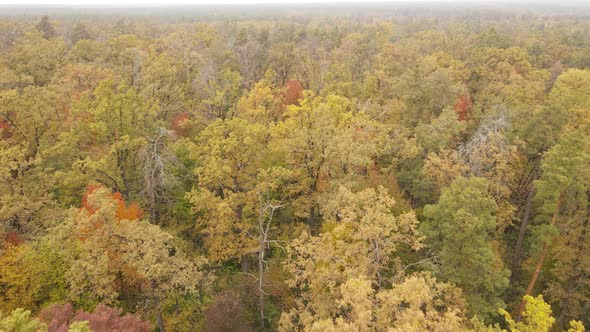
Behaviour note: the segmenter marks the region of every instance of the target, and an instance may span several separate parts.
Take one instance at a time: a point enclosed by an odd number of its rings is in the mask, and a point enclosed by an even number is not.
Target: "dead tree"
[[[257,223],[257,234],[248,234],[258,242],[258,268],[257,275],[246,273],[248,275],[256,279],[257,285],[259,313],[261,324],[261,330],[264,329],[265,321],[265,312],[264,308],[265,298],[268,294],[265,290],[265,281],[264,279],[265,273],[268,269],[268,262],[266,258],[266,254],[271,244],[281,247],[280,241],[274,239],[270,239],[271,226],[273,221],[276,210],[284,206],[280,204],[275,204],[268,202],[259,211]]]
[[[508,148],[508,143],[504,135],[505,131],[510,128],[510,111],[503,107],[498,107],[498,111],[494,114],[485,117],[481,120],[480,125],[468,142],[459,146],[457,155],[470,169],[471,173],[475,176],[481,176],[493,166],[486,161],[493,159],[491,147],[501,151],[506,151]]]
[[[157,223],[158,216],[157,211],[157,204],[161,202],[171,201],[169,198],[169,192],[178,185],[178,181],[174,173],[174,169],[182,166],[174,154],[169,151],[167,147],[167,140],[169,136],[169,131],[164,128],[160,128],[159,133],[155,138],[149,138],[147,143],[140,153],[141,166],[143,178],[143,188],[140,194],[145,197],[150,217],[151,223]]]

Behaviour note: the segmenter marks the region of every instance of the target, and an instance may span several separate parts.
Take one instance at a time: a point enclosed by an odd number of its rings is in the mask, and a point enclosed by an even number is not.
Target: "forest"
[[[0,332],[294,331],[581,332],[590,326],[590,8],[357,4],[353,5],[136,9],[0,8]]]

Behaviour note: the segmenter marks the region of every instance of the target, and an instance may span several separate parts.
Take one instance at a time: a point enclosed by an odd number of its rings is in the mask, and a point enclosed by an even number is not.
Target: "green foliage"
[[[0,315],[0,331],[11,332],[40,332],[47,331],[46,325],[42,323],[37,319],[31,317],[31,312],[24,309],[20,308],[16,309],[6,316]]]
[[[491,234],[495,231],[497,205],[489,193],[489,184],[486,180],[474,177],[468,178],[459,177],[448,188],[443,190],[437,205],[427,205],[424,209],[425,223],[421,226],[429,244],[441,261],[442,267],[439,274],[442,279],[455,283],[465,291],[465,296],[472,311],[487,318],[499,307],[504,307],[500,296],[508,285],[509,271],[503,267],[501,258],[496,250]]]
[[[87,321],[77,321],[70,324],[68,331],[69,332],[91,332],[90,328]]]
[[[63,40],[58,38],[47,39],[37,32],[29,32],[17,41],[6,58],[9,69],[16,75],[17,79],[14,86],[22,86],[32,84],[39,86],[45,85],[49,83],[54,73],[63,63],[66,53],[66,48]]]

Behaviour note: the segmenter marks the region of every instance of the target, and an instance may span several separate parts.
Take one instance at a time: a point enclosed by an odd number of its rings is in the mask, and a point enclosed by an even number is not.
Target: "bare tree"
[[[489,154],[495,152],[492,150],[501,151],[506,151],[509,144],[503,133],[510,127],[510,111],[504,107],[499,107],[496,113],[485,117],[481,120],[480,125],[473,135],[471,139],[465,144],[460,145],[457,152],[460,159],[464,161],[469,167],[472,174],[476,176],[482,176],[491,166],[487,161],[493,159],[493,156]]]
[[[167,147],[167,139],[170,134],[167,129],[160,127],[158,135],[154,138],[149,138],[147,143],[140,153],[140,157],[143,177],[143,190],[139,193],[146,198],[148,208],[150,215],[150,221],[155,224],[158,218],[157,211],[157,203],[164,201],[171,201],[168,197],[170,190],[178,185],[178,181],[173,171],[176,168],[181,167],[181,164],[173,153],[170,152]]]
[[[284,206],[281,204],[274,204],[271,202],[267,202],[259,211],[257,228],[258,234],[253,234],[249,233],[249,235],[258,241],[258,271],[257,275],[246,273],[248,275],[256,279],[259,303],[259,312],[261,324],[261,329],[264,329],[265,319],[265,311],[264,307],[265,301],[265,295],[268,295],[265,290],[265,273],[268,269],[268,262],[266,258],[266,252],[270,247],[271,243],[280,247],[280,241],[274,239],[270,239],[271,226],[276,210]]]

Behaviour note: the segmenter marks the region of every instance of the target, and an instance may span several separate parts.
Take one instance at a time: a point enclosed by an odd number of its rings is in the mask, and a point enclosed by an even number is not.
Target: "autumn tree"
[[[550,305],[545,302],[542,295],[535,297],[525,295],[524,300],[526,304],[526,308],[522,315],[522,320],[516,321],[511,317],[509,313],[504,310],[500,310],[500,312],[504,317],[509,327],[509,331],[514,332],[522,332],[551,331],[555,322]],[[569,322],[570,327],[566,332],[581,332],[585,331],[584,325],[578,321],[573,320]]]
[[[342,186],[336,196],[324,205],[326,219],[326,232],[314,237],[306,234],[291,243],[285,267],[290,274],[289,285],[298,290],[299,297],[294,308],[282,315],[279,330],[299,329],[312,331],[327,330],[333,331],[342,330],[390,329],[394,331],[405,331],[410,328],[460,330],[464,323],[464,315],[460,293],[450,285],[439,283],[432,277],[426,274],[406,276],[395,253],[406,248],[420,249],[422,238],[415,232],[417,222],[413,213],[406,213],[396,217],[391,212],[394,203],[383,187],[354,193]],[[436,300],[444,298],[445,307],[435,307]],[[403,302],[405,310],[398,310]]]
[[[59,110],[59,105],[55,91],[48,88],[30,86],[20,91],[12,90],[0,92],[0,121],[6,124],[4,129],[8,136],[0,142],[0,189],[2,193],[0,197],[0,221],[7,230],[14,230],[22,234],[26,232],[32,234],[51,224],[51,218],[60,215],[53,199],[54,195],[51,190],[56,179],[52,173],[45,170],[49,158],[42,156],[43,151],[56,143],[56,137],[60,131],[63,117]],[[45,186],[39,186],[39,182],[45,183]]]
[[[194,210],[197,214],[198,227],[202,229],[205,236],[205,242],[210,258],[214,261],[220,261],[256,252],[255,244],[246,234],[250,224],[255,223],[256,217],[254,202],[257,198],[256,190],[256,182],[259,168],[264,165],[264,157],[267,150],[264,147],[269,138],[268,131],[264,126],[236,118],[229,120],[218,120],[206,128],[198,137],[194,153],[198,165],[194,170],[199,180],[198,185],[190,194],[190,199],[194,206]]]
[[[68,267],[68,257],[71,247],[49,237],[45,237],[34,242],[11,246],[4,248],[0,257],[0,310],[4,312],[10,312],[18,308],[26,308],[36,313],[47,304],[66,300],[68,293],[66,274]]]
[[[64,241],[74,242],[76,254],[71,261],[66,276],[68,282],[70,299],[84,308],[90,308],[98,302],[116,304],[126,296],[138,296],[138,304],[155,309],[158,328],[164,329],[161,304],[164,299],[175,294],[198,294],[207,283],[207,277],[202,267],[206,260],[199,258],[190,260],[175,243],[174,237],[157,226],[138,219],[140,213],[136,207],[123,203],[121,195],[111,194],[109,190],[99,187],[89,192],[82,209],[71,211],[67,219],[54,235]]]
[[[171,57],[163,53],[158,54],[157,52],[153,51],[142,65],[142,69],[139,83],[141,87],[141,91],[147,100],[152,101],[159,106],[158,118],[167,122],[173,117],[185,109],[183,85],[178,83],[181,77],[181,70],[180,65],[171,61]]]
[[[86,94],[76,106],[72,113],[73,123],[69,131],[60,136],[60,141],[54,148],[54,154],[70,161],[65,168],[65,172],[68,176],[67,180],[75,191],[74,196],[79,195],[88,182],[96,181],[123,194],[127,199],[141,191],[140,152],[147,145],[146,138],[157,133],[156,106],[147,101],[127,86],[117,84],[112,80],[106,80],[101,82],[91,94]],[[73,149],[74,146],[85,147],[82,149]]]
[[[203,78],[204,82],[202,82],[204,95],[201,103],[204,110],[210,117],[221,119],[230,119],[235,116],[237,103],[242,93],[241,84],[242,78],[239,73],[234,71],[230,68],[226,68],[214,75],[209,73]]]
[[[36,85],[40,87],[49,83],[55,71],[62,65],[66,55],[66,48],[63,40],[59,38],[48,40],[44,38],[39,32],[28,32],[16,41],[15,45],[11,48],[10,52],[5,58],[9,69],[13,72],[17,81],[13,83],[16,86]]]
[[[285,98],[281,96],[280,91],[273,82],[274,72],[268,71],[263,79],[257,82],[252,89],[239,100],[237,106],[237,116],[248,120],[252,122],[266,125],[281,120],[284,112],[286,108],[283,104]]]
[[[330,96],[324,99],[309,96],[301,102],[301,106],[291,105],[285,115],[286,119],[273,128],[273,152],[280,156],[285,156],[287,167],[293,173],[298,185],[290,190],[299,193],[293,204],[297,209],[297,216],[306,218],[312,234],[316,234],[318,229],[318,200],[321,194],[332,188],[337,188],[339,184],[349,183],[365,173],[376,158],[387,149],[385,129],[362,113],[353,113],[348,99],[338,96]]]
[[[59,332],[72,331],[74,324],[83,322],[87,324],[88,331],[105,332],[109,331],[118,332],[128,331],[131,332],[147,332],[151,330],[151,324],[132,314],[128,314],[122,315],[122,309],[111,308],[103,304],[99,304],[92,313],[86,312],[82,310],[75,311],[72,304],[68,303],[64,305],[56,305],[46,308],[40,313],[40,317],[47,325],[48,332]]]
[[[279,86],[284,86],[289,79],[293,69],[295,65],[293,55],[295,47],[295,44],[291,42],[280,42],[273,45],[268,51],[268,58],[269,66],[277,75],[277,82]]]
[[[552,284],[552,293],[564,306],[574,306],[561,312],[559,325],[563,326],[565,315],[583,302],[573,301],[575,284],[583,282],[580,275],[585,270],[583,262],[585,260],[583,248],[587,225],[587,210],[580,208],[580,204],[587,204],[587,199],[582,198],[587,196],[588,180],[586,173],[588,162],[587,145],[581,132],[575,132],[564,136],[562,140],[545,154],[541,168],[543,172],[540,179],[536,182],[537,192],[536,199],[541,202],[540,212],[538,216],[542,223],[536,228],[538,243],[533,247],[537,250],[534,268],[526,290],[525,295],[532,294],[547,257],[551,254],[552,244],[557,244],[557,252],[563,253],[563,250],[574,250],[573,256],[556,256],[558,269],[554,270],[558,278],[565,278],[566,288]],[[553,242],[558,236],[565,236],[565,242]],[[522,302],[519,311],[523,307]]]

